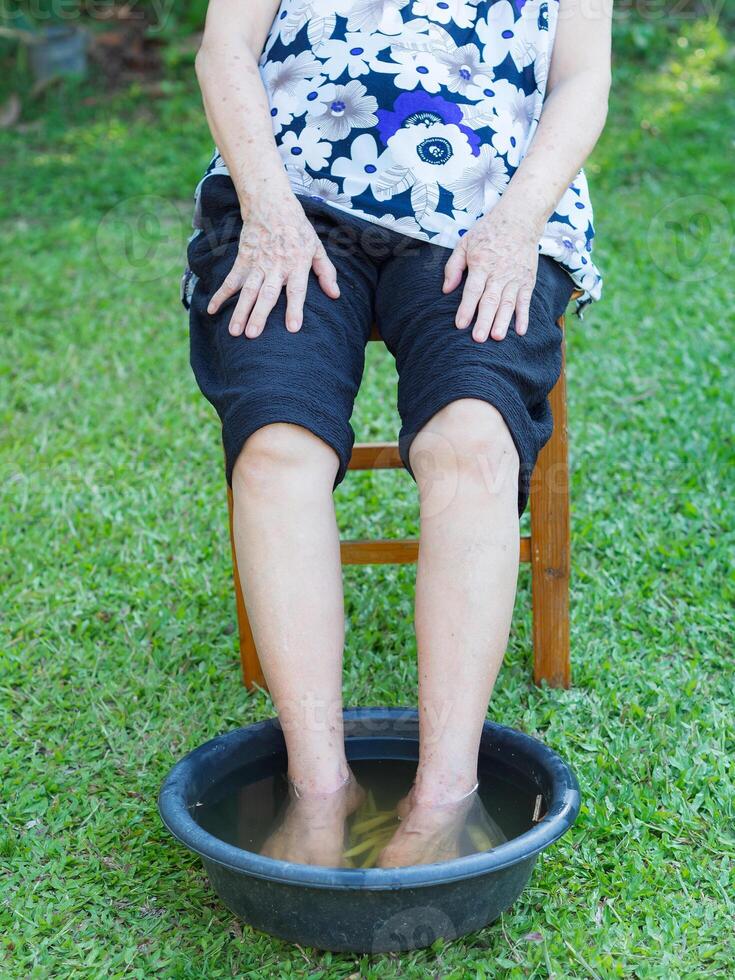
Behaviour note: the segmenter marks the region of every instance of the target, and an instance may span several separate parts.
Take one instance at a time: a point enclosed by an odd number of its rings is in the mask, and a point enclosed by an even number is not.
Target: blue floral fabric
[[[270,32],[259,65],[269,100],[275,139],[295,194],[317,198],[359,217],[388,226],[407,235],[450,248],[498,201],[533,138],[542,108],[559,7],[555,0],[283,0]],[[602,278],[592,259],[593,216],[584,169],[580,169],[547,221],[538,249],[561,263],[582,291],[577,310],[601,296]],[[228,170],[216,151],[205,177]]]

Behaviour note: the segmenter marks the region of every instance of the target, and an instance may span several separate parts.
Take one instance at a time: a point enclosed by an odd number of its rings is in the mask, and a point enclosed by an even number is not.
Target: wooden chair
[[[533,633],[533,676],[536,683],[547,682],[550,686],[567,688],[570,683],[570,620],[569,615],[570,525],[565,344],[563,335],[561,376],[549,396],[554,419],[554,430],[551,438],[540,454],[531,480],[530,501],[531,534],[520,539],[520,560],[531,564]],[[247,615],[238,571],[233,532],[233,492],[228,488],[229,521],[242,673],[247,688],[266,687]],[[388,540],[349,540],[341,542],[342,564],[397,564],[417,561],[418,539]],[[396,443],[354,444],[349,469],[355,470],[403,468]],[[564,335],[566,317],[560,316],[558,323]],[[375,327],[370,340],[382,339]],[[576,289],[571,298],[581,295]]]

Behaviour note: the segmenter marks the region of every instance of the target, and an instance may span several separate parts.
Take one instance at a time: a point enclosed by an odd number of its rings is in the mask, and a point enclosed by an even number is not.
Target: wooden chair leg
[[[229,523],[234,585],[235,590],[240,652],[243,680],[246,687],[251,690],[256,687],[267,688],[257,653],[244,601],[239,574],[236,555],[233,525],[233,498],[231,488],[227,487]]]
[[[569,602],[570,576],[570,523],[565,339],[562,339],[562,373],[549,398],[554,419],[554,434],[541,452],[532,480],[530,497],[531,515],[531,544],[534,680],[538,684],[545,680],[550,686],[568,688],[570,684],[570,625]],[[564,316],[557,321],[564,332]]]

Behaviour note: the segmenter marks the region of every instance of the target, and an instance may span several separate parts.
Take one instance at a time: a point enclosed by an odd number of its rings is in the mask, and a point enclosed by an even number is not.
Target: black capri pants
[[[570,276],[554,259],[540,254],[537,279],[531,300],[528,331],[522,338],[515,333],[513,320],[503,341],[474,342],[470,326],[460,330],[453,326],[465,279],[449,296],[441,291],[449,249],[427,243],[361,218],[313,198],[299,199],[336,269],[341,296],[335,301],[324,294],[315,276],[310,272],[301,331],[291,334],[285,328],[285,289],[258,338],[232,337],[227,329],[237,298],[233,297],[212,317],[206,307],[235,262],[242,223],[238,199],[230,177],[213,174],[201,186],[201,231],[191,240],[188,251],[189,273],[196,277],[190,304],[190,361],[198,386],[220,415],[228,485],[236,460],[247,438],[260,427],[273,422],[291,422],[307,428],[333,448],[340,460],[334,487],[343,480],[355,441],[350,419],[363,372],[366,347],[374,320],[398,370],[399,453],[406,468],[415,479],[409,461],[410,444],[423,426],[444,406],[460,398],[483,399],[499,410],[511,434],[519,457],[518,511],[521,515],[527,506],[531,477],[539,452],[551,435],[553,422],[547,396],[560,375],[562,333],[556,321],[564,313],[575,286]]]

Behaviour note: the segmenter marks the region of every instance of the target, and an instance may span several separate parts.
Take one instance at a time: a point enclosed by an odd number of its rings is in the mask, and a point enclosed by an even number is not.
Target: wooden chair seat
[[[549,396],[554,422],[553,434],[540,454],[531,480],[530,499],[531,534],[520,538],[520,561],[531,564],[533,635],[533,677],[537,685],[544,681],[554,687],[568,687],[570,683],[570,620],[569,616],[570,526],[567,417],[565,317],[561,316],[558,321],[562,334],[562,368],[560,377]],[[342,540],[341,558],[344,565],[415,563],[418,556],[419,539],[390,539],[386,540]],[[247,615],[238,572],[233,533],[233,506],[232,493],[228,486],[229,521],[243,681],[247,687],[266,687]],[[402,469],[403,465],[395,442],[354,444],[349,470]],[[382,340],[376,324],[370,338],[373,342]],[[570,298],[574,299],[582,293],[576,289]]]

